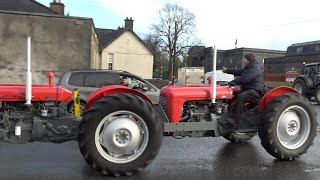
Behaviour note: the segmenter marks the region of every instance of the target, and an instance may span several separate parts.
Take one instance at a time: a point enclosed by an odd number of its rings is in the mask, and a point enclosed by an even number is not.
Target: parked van
[[[204,75],[204,68],[202,67],[183,67],[178,69],[178,80],[177,85],[183,86],[185,85],[189,85],[202,84],[202,80]]]

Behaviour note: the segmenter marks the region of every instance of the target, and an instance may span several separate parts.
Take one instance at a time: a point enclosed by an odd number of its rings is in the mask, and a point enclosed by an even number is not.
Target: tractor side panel
[[[68,102],[70,101],[72,96],[72,92],[60,86],[42,85],[32,85],[32,101],[53,101]],[[25,85],[23,84],[1,84],[0,87],[0,101],[25,101]]]
[[[106,86],[99,89],[90,94],[90,95],[88,98],[88,100],[86,106],[87,111],[91,106],[93,104],[97,101],[106,96],[111,96],[109,95],[120,93],[124,93],[133,94],[138,96],[144,99],[148,102],[153,106],[155,106],[154,105],[150,98],[149,98],[144,94],[138,91],[122,85],[109,85],[111,86]]]
[[[266,94],[263,96],[259,104],[260,109],[263,111],[268,104],[277,97],[284,94],[289,93],[295,93],[299,94],[299,92],[292,88],[291,87],[281,86],[282,87],[278,87],[271,90]]]

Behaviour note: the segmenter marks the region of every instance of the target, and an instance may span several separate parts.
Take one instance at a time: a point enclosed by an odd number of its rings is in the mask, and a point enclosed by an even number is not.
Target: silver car
[[[85,113],[85,106],[89,95],[96,90],[102,87],[110,85],[120,85],[124,78],[129,83],[125,85],[131,88],[142,92],[146,95],[152,100],[154,104],[158,104],[160,92],[158,88],[149,82],[138,76],[125,71],[101,70],[94,70],[90,69],[86,70],[72,70],[64,72],[59,81],[58,84],[72,91],[77,88],[79,91],[81,114]],[[68,104],[67,108],[69,112],[73,112],[73,100]]]

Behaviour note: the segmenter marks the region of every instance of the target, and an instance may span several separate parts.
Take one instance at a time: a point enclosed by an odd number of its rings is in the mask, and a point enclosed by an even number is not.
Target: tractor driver
[[[239,119],[240,116],[242,120],[244,115],[243,113],[245,108],[245,103],[257,103],[261,97],[264,89],[264,84],[263,75],[259,65],[255,58],[254,54],[248,53],[250,54],[245,54],[242,60],[243,68],[244,69],[228,69],[224,67],[222,71],[229,74],[232,74],[239,77],[229,82],[231,84],[241,85],[241,91],[236,97],[236,104],[234,108],[233,117],[234,121],[235,120]],[[236,122],[237,125],[240,122]]]

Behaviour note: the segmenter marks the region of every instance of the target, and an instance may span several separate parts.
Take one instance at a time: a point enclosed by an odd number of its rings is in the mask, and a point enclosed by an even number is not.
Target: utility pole
[[[235,45],[235,55],[234,62],[233,63],[235,69],[236,67],[237,53],[237,40],[236,38]]]
[[[174,72],[174,59],[172,60],[171,69],[171,85],[174,85],[174,79],[175,81]]]

